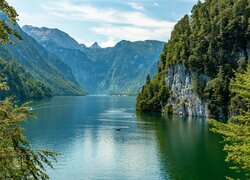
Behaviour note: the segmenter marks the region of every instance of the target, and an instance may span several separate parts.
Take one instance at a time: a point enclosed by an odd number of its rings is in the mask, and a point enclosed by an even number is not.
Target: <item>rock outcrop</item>
[[[181,64],[177,64],[169,67],[168,72],[166,78],[166,83],[170,88],[172,92],[172,96],[171,97],[168,101],[168,108],[171,108],[171,111],[175,114],[186,115],[195,116],[199,116],[208,117],[209,113],[206,102],[200,98],[199,97],[197,93],[193,91],[193,85],[195,77],[195,74],[185,67],[185,66]],[[202,75],[198,77],[207,82],[210,78],[204,75]]]

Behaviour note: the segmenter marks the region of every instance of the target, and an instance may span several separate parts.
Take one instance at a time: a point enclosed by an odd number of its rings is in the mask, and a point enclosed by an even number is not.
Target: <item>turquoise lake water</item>
[[[201,118],[182,117],[178,116],[168,117],[164,117],[158,114],[135,114],[135,97],[95,96],[87,96],[85,97],[56,97],[33,103],[33,113],[37,116],[37,120],[30,120],[24,126],[26,130],[25,133],[34,148],[40,148],[52,150],[61,154],[57,157],[58,162],[54,164],[55,169],[48,169],[48,173],[52,180],[119,179],[141,179],[145,180],[178,179],[209,179],[214,180],[225,179],[225,176],[234,176],[233,172],[229,170],[228,165],[224,162],[225,154],[222,150],[224,146],[219,143],[222,139],[217,135],[210,132],[206,120]]]

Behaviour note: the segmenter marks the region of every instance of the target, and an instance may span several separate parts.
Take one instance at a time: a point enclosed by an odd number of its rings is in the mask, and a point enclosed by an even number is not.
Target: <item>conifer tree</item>
[[[231,87],[230,89],[232,93],[234,93],[243,99],[245,103],[245,108],[241,110],[241,114],[237,116],[233,117],[226,123],[221,123],[215,120],[209,120],[209,122],[212,126],[212,131],[217,133],[223,135],[225,144],[224,149],[227,153],[226,162],[231,162],[235,165],[231,168],[240,172],[244,172],[249,179],[250,173],[250,65],[249,65],[246,72],[242,73],[237,73],[235,79],[231,81]]]
[[[30,147],[29,143],[26,139],[23,134],[23,130],[20,126],[20,122],[22,122],[32,115],[31,111],[29,109],[29,103],[24,104],[19,107],[13,103],[13,98],[10,97],[0,102],[0,179],[21,180],[34,180],[40,179],[44,180],[49,179],[49,176],[46,174],[45,165],[52,167],[51,160],[55,160],[55,153],[45,150],[35,150]],[[7,43],[13,44],[9,36],[13,36],[19,39],[21,39],[18,33],[2,20],[0,20],[0,40],[3,45]],[[17,19],[18,15],[14,8],[8,5],[8,3],[4,0],[0,0],[0,10],[7,16],[10,23],[15,24]],[[6,79],[0,78],[0,91],[5,91],[9,89],[8,85],[5,83]]]

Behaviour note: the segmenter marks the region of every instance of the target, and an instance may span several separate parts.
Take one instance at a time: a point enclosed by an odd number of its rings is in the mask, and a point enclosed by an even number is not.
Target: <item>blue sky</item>
[[[9,4],[15,7],[19,14],[19,23],[21,26],[26,25],[31,25],[39,27],[44,27],[57,28],[64,31],[81,43],[85,43],[88,47],[96,41],[103,47],[113,46],[121,40],[128,40],[132,41],[152,39],[156,40],[167,41],[170,35],[174,25],[183,15],[190,13],[192,7],[198,0],[114,0],[6,0]]]

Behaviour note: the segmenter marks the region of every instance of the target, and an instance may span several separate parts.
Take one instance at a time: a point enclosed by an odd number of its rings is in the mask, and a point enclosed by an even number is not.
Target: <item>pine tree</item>
[[[8,25],[5,21],[1,19],[0,22],[0,41],[2,44],[6,44],[8,42],[12,44],[13,44],[13,41],[11,41],[10,36],[12,35],[17,38],[21,40],[22,38],[17,32]],[[16,24],[16,22],[18,19],[18,15],[15,9],[11,6],[4,0],[0,0],[0,10],[8,17],[8,21],[12,24]]]
[[[40,179],[44,180],[49,179],[49,176],[46,174],[45,165],[52,167],[51,161],[55,159],[55,153],[45,150],[34,150],[30,147],[29,143],[26,139],[23,134],[23,130],[20,126],[20,122],[22,122],[32,115],[29,109],[29,103],[24,104],[18,108],[13,102],[13,98],[8,98],[0,102],[0,179],[27,180],[36,179]],[[15,31],[2,20],[0,20],[0,40],[4,46],[8,42],[12,44],[13,43],[10,39],[10,35],[21,39],[18,33]],[[0,0],[0,10],[8,16],[10,23],[15,24],[17,19],[18,15],[13,7],[9,6],[5,0]],[[5,91],[9,89],[5,79],[0,77],[0,91]]]
[[[230,87],[231,92],[236,94],[244,100],[246,106],[244,110],[242,108],[241,114],[237,116],[233,117],[226,123],[221,123],[215,120],[209,120],[209,122],[212,126],[212,131],[217,133],[223,135],[225,144],[224,149],[227,153],[226,161],[234,163],[234,166],[231,168],[240,172],[244,172],[249,178],[250,174],[250,65],[249,65],[246,72],[242,73],[237,73],[235,79],[231,81],[231,89]]]

